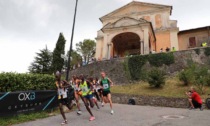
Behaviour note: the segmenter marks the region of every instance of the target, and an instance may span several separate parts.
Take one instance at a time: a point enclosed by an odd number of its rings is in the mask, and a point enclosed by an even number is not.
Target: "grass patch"
[[[112,90],[113,93],[126,94],[136,95],[151,96],[162,96],[166,97],[181,98],[186,98],[185,92],[189,90],[190,86],[185,86],[179,81],[177,77],[172,77],[174,78],[167,78],[166,81],[165,85],[161,88],[158,89],[150,87],[148,83],[144,82],[142,82],[135,84],[124,85],[118,86],[120,85],[113,86],[111,90]],[[206,88],[205,93],[206,91],[205,95],[201,95],[202,98],[204,99],[208,97],[207,94],[209,93],[210,95],[210,89],[206,87],[205,90]]]
[[[56,115],[59,113],[58,109],[55,109],[53,112],[47,111],[38,112],[26,114],[22,114],[15,116],[1,117],[0,120],[0,126],[10,126],[16,124],[25,123],[23,122],[33,121],[39,119],[45,118]]]

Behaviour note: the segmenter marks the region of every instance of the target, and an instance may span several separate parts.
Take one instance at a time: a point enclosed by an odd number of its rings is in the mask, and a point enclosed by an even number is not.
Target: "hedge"
[[[147,71],[143,70],[142,71],[142,67],[147,63],[145,62],[149,62],[150,65],[156,67],[160,67],[164,64],[169,66],[170,65],[174,63],[175,61],[174,56],[172,52],[168,53],[162,53],[146,55],[142,55],[130,57],[127,59],[126,59],[124,63],[127,63],[128,69],[125,69],[126,73],[130,73],[130,76],[132,80],[140,80],[144,78],[145,74],[147,74]]]
[[[210,47],[206,47],[204,50],[204,54],[207,56],[210,56]]]
[[[128,60],[128,66],[129,70],[128,68],[131,78],[131,79],[136,80],[142,79],[141,78],[142,70],[143,65],[147,62],[148,56],[146,55],[141,55],[143,56],[138,56],[130,57]]]
[[[152,54],[148,56],[150,57],[148,58],[150,65],[157,67],[159,67],[163,65],[163,64],[168,65],[173,64],[175,60],[174,61],[174,57],[173,53],[160,53],[156,54]]]
[[[10,73],[0,73],[0,90],[1,92],[10,91],[19,91],[36,90],[50,90],[55,89],[55,80],[53,75],[35,74],[28,74]]]

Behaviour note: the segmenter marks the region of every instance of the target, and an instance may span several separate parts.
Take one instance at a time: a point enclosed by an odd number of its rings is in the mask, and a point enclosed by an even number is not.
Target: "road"
[[[110,112],[109,105],[107,105],[98,111],[94,108],[92,109],[94,114],[96,118],[96,120],[90,122],[88,119],[89,119],[89,115],[86,110],[82,107],[83,114],[79,116],[77,116],[75,110],[74,112],[66,113],[67,118],[69,123],[65,126],[98,126],[96,125],[103,126],[210,126],[210,122],[209,118],[210,112],[209,110],[199,111],[201,110],[190,110],[186,109],[158,107],[144,106],[136,106],[126,105],[114,104],[115,115],[111,115]],[[62,121],[62,119],[61,115],[56,115],[58,116],[54,116],[47,118],[38,120],[24,123],[16,125],[14,126],[59,126]],[[167,118],[168,114],[170,116]]]

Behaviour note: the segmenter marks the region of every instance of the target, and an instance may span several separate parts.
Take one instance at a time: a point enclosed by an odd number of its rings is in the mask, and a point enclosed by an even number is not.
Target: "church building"
[[[98,59],[108,59],[112,57],[123,57],[127,55],[131,55],[148,54],[153,51],[158,52],[162,49],[164,50],[167,48],[176,48],[176,50],[179,50],[178,39],[178,35],[179,29],[177,26],[177,20],[171,20],[170,17],[172,14],[172,6],[156,4],[141,2],[134,1],[104,16],[100,18],[101,23],[102,21],[103,27],[98,32],[96,39],[97,40],[96,47],[96,52],[95,57]]]

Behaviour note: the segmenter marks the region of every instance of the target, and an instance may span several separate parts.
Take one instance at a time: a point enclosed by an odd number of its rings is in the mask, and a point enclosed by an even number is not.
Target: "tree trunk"
[[[87,56],[87,65],[89,62],[89,53]]]

